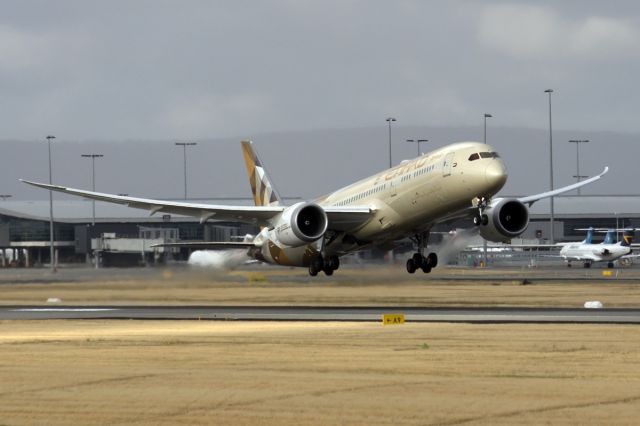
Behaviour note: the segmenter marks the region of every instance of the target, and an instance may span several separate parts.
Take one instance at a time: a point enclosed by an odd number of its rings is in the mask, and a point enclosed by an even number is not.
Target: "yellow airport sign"
[[[613,276],[613,271],[611,270],[603,270],[602,273],[602,275],[606,277],[610,277]]]
[[[384,325],[395,325],[404,324],[405,322],[405,318],[404,314],[383,314],[382,319]]]

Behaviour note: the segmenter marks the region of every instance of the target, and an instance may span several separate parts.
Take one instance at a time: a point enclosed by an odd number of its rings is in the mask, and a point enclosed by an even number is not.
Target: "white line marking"
[[[110,311],[116,311],[121,309],[111,308],[22,308],[20,309],[14,309],[10,311],[15,312],[89,312]]]

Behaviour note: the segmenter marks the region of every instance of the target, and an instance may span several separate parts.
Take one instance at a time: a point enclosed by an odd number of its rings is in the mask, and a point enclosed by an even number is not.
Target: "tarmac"
[[[57,306],[53,307],[31,306],[1,306],[0,311],[0,320],[39,320],[58,319],[84,320],[107,319],[132,320],[207,320],[230,321],[296,321],[331,322],[336,321],[359,322],[368,322],[381,321],[384,314],[403,314],[406,322],[496,323],[552,323],[607,324],[640,324],[640,309],[573,309],[551,308],[435,308],[413,307],[311,307],[297,306],[293,307],[273,306],[157,306]]]

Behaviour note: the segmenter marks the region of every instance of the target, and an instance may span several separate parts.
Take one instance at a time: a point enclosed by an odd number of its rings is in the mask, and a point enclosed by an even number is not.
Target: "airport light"
[[[184,198],[186,201],[187,197],[187,167],[186,150],[187,146],[194,146],[198,144],[195,142],[176,142],[175,145],[177,146],[181,146],[183,147],[183,151],[184,173]]]
[[[388,137],[389,147],[389,168],[393,167],[392,166],[392,154],[391,135],[391,123],[397,121],[396,118],[391,117],[387,117],[386,120],[388,124],[388,131],[389,139]]]
[[[54,274],[56,271],[56,265],[54,251],[54,235],[53,212],[53,200],[52,195],[53,191],[49,190],[50,212],[50,224],[49,228],[50,234],[50,254],[51,270]],[[57,137],[51,135],[46,136],[48,144],[48,150],[49,172],[49,184],[52,185],[52,171],[51,148],[51,141]]]
[[[486,139],[487,131],[487,118],[491,118],[494,117],[490,114],[486,113],[484,115],[484,144],[486,144],[487,138]]]
[[[95,191],[95,159],[97,158],[101,158],[105,155],[99,154],[81,154],[81,157],[86,158],[91,158],[92,162],[92,191],[96,192]],[[95,200],[92,200],[92,226],[95,226]]]
[[[420,143],[424,142],[428,142],[428,139],[406,139],[406,142],[417,143],[418,151],[418,156],[420,156],[422,151],[421,151],[420,147]]]
[[[546,89],[544,92],[548,94],[549,112],[549,134],[550,156],[550,189],[552,192],[554,188],[553,175],[553,157],[552,122],[552,113],[551,94],[553,93],[553,89]],[[554,198],[552,195],[550,198],[550,243],[555,243],[554,226]]]
[[[2,201],[6,201],[7,198],[11,198],[13,196],[10,194],[0,194],[0,199],[1,197]]]
[[[580,182],[582,178],[586,178],[589,176],[580,175],[580,168],[579,151],[579,147],[581,143],[587,143],[590,141],[588,140],[569,140],[569,143],[575,143],[576,145],[576,173],[577,174],[572,177],[576,178],[578,183]],[[579,187],[577,190],[577,194],[581,196],[581,190]]]

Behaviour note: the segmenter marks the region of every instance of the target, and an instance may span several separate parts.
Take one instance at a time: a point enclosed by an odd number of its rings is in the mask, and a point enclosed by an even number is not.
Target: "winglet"
[[[255,206],[276,206],[281,205],[281,198],[278,193],[261,161],[253,147],[252,141],[247,140],[242,140],[241,146],[254,199]]]

